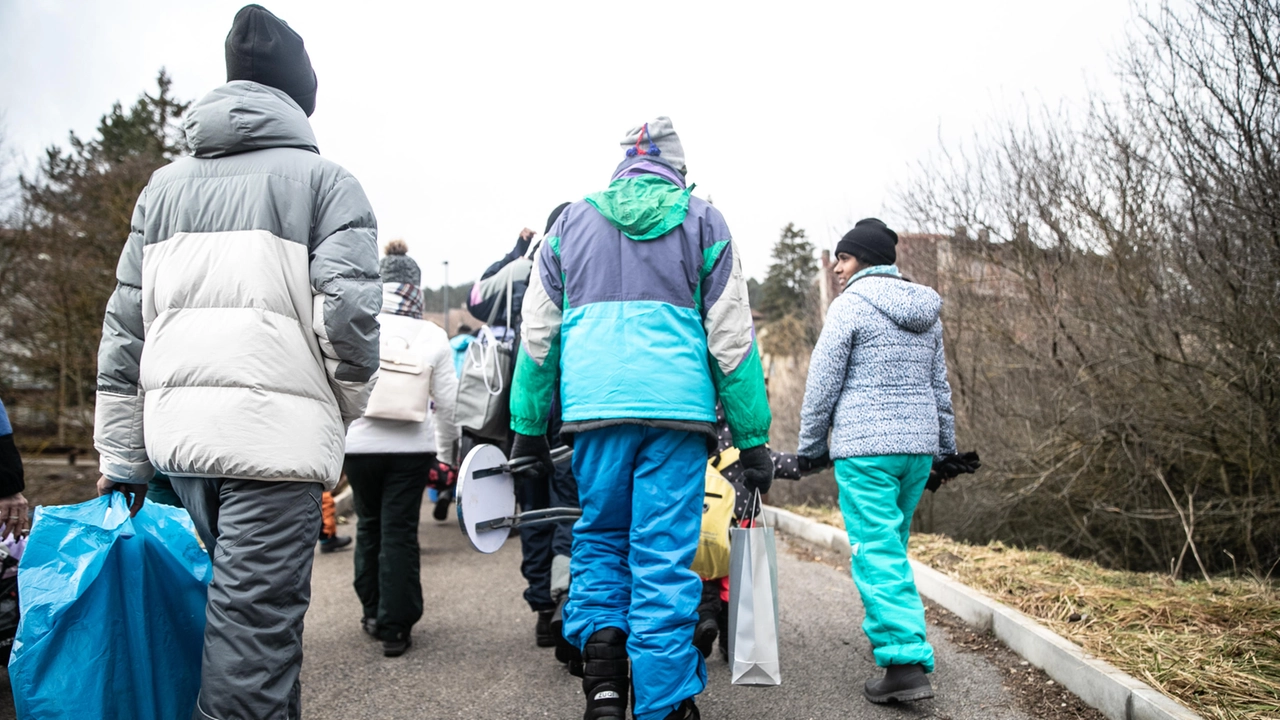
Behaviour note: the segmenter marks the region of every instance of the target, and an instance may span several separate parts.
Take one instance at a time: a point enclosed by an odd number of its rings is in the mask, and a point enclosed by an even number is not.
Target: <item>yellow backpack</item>
[[[691,569],[704,579],[714,579],[727,576],[729,572],[730,554],[730,542],[729,531],[736,499],[734,487],[715,468],[708,464],[705,481],[705,496],[699,543]]]

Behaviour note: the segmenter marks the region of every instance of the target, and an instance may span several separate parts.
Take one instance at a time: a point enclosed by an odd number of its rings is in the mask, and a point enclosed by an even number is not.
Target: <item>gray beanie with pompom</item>
[[[402,240],[393,240],[386,245],[384,249],[386,255],[380,260],[380,274],[383,283],[406,283],[420,286],[421,278],[420,268],[414,260],[407,256],[407,244]]]

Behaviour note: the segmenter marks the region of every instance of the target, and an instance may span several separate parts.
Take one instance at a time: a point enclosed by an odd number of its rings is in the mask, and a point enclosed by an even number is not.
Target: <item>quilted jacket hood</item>
[[[185,137],[195,157],[214,158],[267,148],[292,147],[318,153],[317,143],[307,117],[295,101],[282,91],[252,81],[233,81],[213,90],[198,102],[188,113],[184,123]]]
[[[850,291],[866,301],[904,330],[918,334],[930,330],[939,319],[942,301],[939,295],[929,287],[904,281],[890,277],[869,276],[851,285]]]

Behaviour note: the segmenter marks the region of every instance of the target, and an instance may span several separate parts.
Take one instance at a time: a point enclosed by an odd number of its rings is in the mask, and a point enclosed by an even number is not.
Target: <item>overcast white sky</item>
[[[378,215],[381,240],[404,237],[431,287],[442,283],[441,261],[449,259],[453,284],[468,281],[509,248],[522,226],[541,231],[551,207],[602,188],[623,153],[617,142],[627,129],[657,115],[670,115],[684,143],[692,182],[722,210],[740,246],[747,274],[763,278],[780,227],[793,220],[822,248],[829,248],[853,220],[875,214],[897,225],[887,206],[892,192],[944,138],[966,137],[991,117],[1029,103],[1078,102],[1087,88],[1111,85],[1108,67],[1133,16],[1128,0],[1044,2],[980,0],[725,2],[339,2],[264,0],[266,5],[303,36],[320,81],[313,123],[322,154],[349,168],[362,183]],[[225,81],[223,42],[240,1],[150,0],[0,0],[0,106],[9,141],[32,168],[44,146],[64,142],[69,129],[88,136],[113,101],[130,103],[166,66],[180,98],[195,99]]]

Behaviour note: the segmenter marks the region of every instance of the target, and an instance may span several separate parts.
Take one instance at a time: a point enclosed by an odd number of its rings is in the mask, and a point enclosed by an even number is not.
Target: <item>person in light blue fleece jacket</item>
[[[895,264],[897,235],[878,219],[861,220],[837,245],[837,273],[846,283],[844,291],[830,306],[824,328],[812,354],[801,415],[799,454],[819,463],[828,456],[834,460],[842,510],[852,549],[851,570],[867,612],[863,627],[871,643],[877,664],[887,668],[885,677],[867,681],[864,694],[873,702],[912,701],[934,696],[926,674],[934,669],[934,651],[926,639],[924,613],[906,553],[910,521],[928,480],[934,457],[956,452],[951,392],[947,379],[940,312],[942,300],[933,289],[904,280]]]

